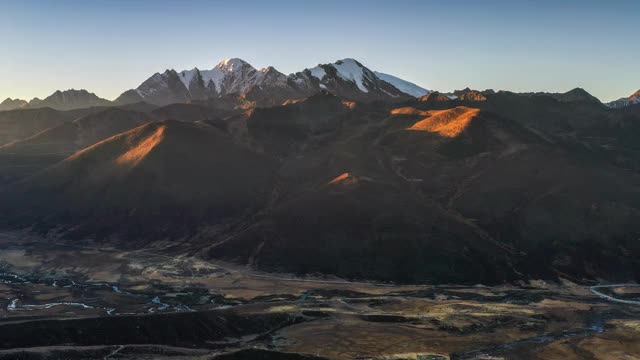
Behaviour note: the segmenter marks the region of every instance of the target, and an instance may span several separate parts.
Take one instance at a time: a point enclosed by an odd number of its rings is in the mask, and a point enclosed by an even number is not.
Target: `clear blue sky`
[[[559,1],[399,0],[382,1],[368,0],[231,1],[55,0],[0,0],[0,97],[43,98],[57,89],[84,88],[111,100],[127,89],[134,88],[155,72],[167,69],[211,68],[223,58],[240,57],[258,68],[271,65],[286,73],[347,57],[356,58],[369,68],[399,76],[427,88],[445,91],[466,87],[503,89],[517,91],[564,91],[580,86],[606,102],[627,95],[640,88],[640,0],[580,1]]]

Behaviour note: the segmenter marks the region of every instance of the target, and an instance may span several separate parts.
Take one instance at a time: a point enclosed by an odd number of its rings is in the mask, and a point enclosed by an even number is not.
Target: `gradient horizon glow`
[[[259,69],[271,65],[285,74],[348,57],[355,58],[371,69],[394,75],[429,89],[444,91],[465,88],[563,92],[580,86],[605,102],[629,95],[640,88],[640,49],[637,28],[640,23],[640,1],[469,1],[365,1],[361,0],[285,1],[131,1],[117,0],[69,1],[0,0],[0,98],[44,98],[56,90],[85,89],[111,100],[127,89],[134,88],[154,73],[170,68],[181,70],[194,68],[211,69],[223,58],[240,57]]]

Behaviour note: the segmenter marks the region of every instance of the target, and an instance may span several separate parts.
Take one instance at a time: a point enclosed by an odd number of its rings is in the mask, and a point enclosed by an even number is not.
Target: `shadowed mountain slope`
[[[145,234],[182,234],[195,231],[195,226],[204,220],[214,222],[248,213],[264,203],[273,175],[273,169],[270,161],[234,144],[217,130],[209,127],[174,121],[151,123],[106,140],[77,153],[42,173],[12,188],[2,195],[25,205],[11,208],[14,219],[28,223],[33,222],[45,228],[61,225],[75,226],[75,234],[86,233],[119,232]]]
[[[0,112],[0,145],[8,143],[13,141],[20,140],[62,123],[69,119],[63,113],[49,108],[42,108],[40,109],[24,109]]]
[[[189,238],[177,248],[265,269],[305,274],[318,272],[346,277],[409,282],[499,283],[513,280],[569,278],[578,281],[600,279],[623,281],[639,279],[640,175],[612,159],[615,154],[637,161],[636,139],[639,115],[632,106],[617,111],[591,101],[563,101],[547,95],[529,95],[465,89],[457,92],[458,99],[411,100],[397,106],[387,102],[352,103],[326,93],[272,107],[251,109],[224,119],[200,121],[209,112],[187,105],[190,122],[165,121],[147,124],[98,143],[0,193],[1,218],[9,227],[33,226],[40,231],[56,230],[64,236],[117,238],[139,248],[157,239]],[[165,108],[179,114],[184,105]]]
[[[17,153],[40,152],[67,152],[71,153],[94,144],[100,141],[151,121],[150,117],[145,114],[113,108],[82,117],[73,121],[64,123],[46,130],[26,139],[10,143],[0,147],[0,153],[7,151]]]
[[[340,123],[340,115],[345,114],[348,110],[347,106],[336,96],[323,91],[302,101],[291,102],[284,105],[268,108],[255,108],[246,121],[249,133],[256,140],[269,151],[283,155],[288,153],[294,148],[301,145],[310,136],[328,132],[336,128]]]
[[[92,107],[65,111],[60,111],[49,108],[21,109],[0,112],[0,146],[14,141],[23,140],[47,129],[68,121],[71,121],[87,115],[105,110],[105,107]]]
[[[306,191],[279,205],[261,221],[229,240],[209,249],[209,256],[220,257],[274,271],[335,274],[347,278],[371,278],[384,281],[478,282],[498,283],[515,279],[516,275],[509,263],[509,254],[497,244],[483,240],[473,228],[439,208],[437,204],[424,201],[408,192],[402,184],[390,184],[367,177],[347,174]]]
[[[149,114],[158,120],[178,120],[188,122],[201,122],[209,120],[215,120],[227,117],[235,113],[234,111],[230,110],[222,109],[215,107],[198,104],[172,104],[155,109]]]
[[[87,115],[76,120],[59,124],[25,139],[0,146],[0,167],[6,166],[0,178],[0,183],[9,183],[34,173],[61,160],[77,151],[92,145],[100,141],[151,121],[150,116],[140,113],[113,108],[109,108],[103,111]],[[11,164],[22,164],[16,167]]]
[[[640,226],[634,219],[640,219],[640,191],[638,177],[612,166],[602,159],[585,157],[584,153],[556,145],[514,121],[477,108],[458,107],[444,110],[391,109],[386,117],[378,111],[353,110],[354,118],[347,116],[333,132],[323,137],[311,136],[284,162],[281,173],[286,184],[277,203],[247,230],[211,247],[210,256],[248,263],[270,270],[329,273],[351,278],[373,278],[387,280],[444,282],[498,282],[518,278],[552,278],[562,276],[580,279],[601,276],[618,279],[633,279],[640,273],[640,262],[624,253],[640,253],[640,248],[634,240]]]

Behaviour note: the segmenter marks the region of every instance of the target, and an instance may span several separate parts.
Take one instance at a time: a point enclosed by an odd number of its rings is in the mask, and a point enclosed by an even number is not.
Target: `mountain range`
[[[425,90],[396,77],[371,71],[355,60],[346,59],[285,75],[270,67],[259,71],[240,59],[228,59],[209,70],[168,71],[156,74],[112,103],[85,91],[59,92],[41,101],[46,107],[10,100],[22,107],[0,113],[0,227],[19,228],[67,241],[95,239],[117,247],[142,248],[159,243],[172,244],[172,251],[212,259],[221,259],[267,271],[331,275],[347,278],[397,282],[494,284],[534,279],[555,280],[562,277],[581,283],[596,280],[627,281],[640,279],[640,185],[640,106],[634,104],[635,94],[622,106],[607,106],[580,87],[564,93],[516,93],[505,91],[465,89],[447,93]]]
[[[178,71],[171,69],[153,75],[136,88],[123,92],[118,98],[111,102],[85,90],[75,90],[57,91],[43,100],[35,98],[30,101],[6,99],[0,106],[0,111],[24,108],[39,108],[48,107],[58,110],[66,110],[97,106],[122,105],[140,102],[145,102],[161,106],[176,103],[184,103],[222,98],[226,96],[237,96],[255,105],[275,105],[291,99],[301,99],[323,90],[327,90],[351,99],[361,101],[387,100],[394,99],[398,101],[427,94],[429,91],[409,82],[393,76],[378,72],[373,72],[354,59],[343,59],[331,64],[324,64],[289,75],[285,75],[271,66],[258,70],[243,60],[236,58],[223,60],[211,70],[194,69]]]
[[[100,98],[94,94],[84,90],[79,90],[71,89],[64,91],[58,90],[43,100],[35,98],[28,102],[24,100],[18,99],[13,100],[9,98],[0,103],[0,111],[7,110],[11,110],[23,108],[43,108],[47,107],[58,110],[69,110],[89,107],[94,106],[107,106],[111,105],[111,101]]]
[[[28,106],[28,102],[24,100],[7,98],[8,99],[6,99],[0,103],[0,111],[17,109],[24,108]]]
[[[162,73],[155,73],[136,88],[124,92],[113,101],[103,99],[85,90],[75,90],[57,91],[43,100],[36,98],[29,101],[7,98],[0,105],[0,111],[24,108],[39,108],[48,107],[59,110],[79,109],[94,106],[115,106],[143,102],[160,106],[176,103],[183,103],[209,101],[229,96],[241,98],[247,107],[276,105],[290,99],[301,99],[323,90],[329,91],[342,97],[357,101],[367,101],[386,100],[403,101],[411,97],[419,98],[432,92],[406,80],[384,73],[370,70],[355,59],[347,58],[328,64],[323,64],[288,75],[283,74],[271,66],[258,70],[242,59],[233,58],[222,61],[210,70],[195,69],[178,71],[169,68]],[[604,104],[611,108],[619,108],[640,103],[640,90],[627,98],[623,98]],[[600,101],[580,88],[581,92],[556,93],[557,100],[589,96],[589,101]],[[542,95],[552,95],[552,93],[524,93],[531,96]]]
[[[286,75],[271,67],[258,70],[239,58],[225,59],[211,70],[200,70],[196,68],[182,71],[168,70],[161,74],[157,73],[141,84],[138,88],[127,91],[115,100],[116,105],[143,101],[158,105],[182,102],[199,101],[231,95],[237,95],[259,105],[274,105],[290,99],[300,99],[323,90],[329,91],[354,100],[369,101],[383,99],[391,99],[404,100],[416,93],[425,94],[429,91],[400,79],[386,75],[386,80],[382,80],[379,76],[354,59],[344,59],[331,64],[324,64],[292,74]]]

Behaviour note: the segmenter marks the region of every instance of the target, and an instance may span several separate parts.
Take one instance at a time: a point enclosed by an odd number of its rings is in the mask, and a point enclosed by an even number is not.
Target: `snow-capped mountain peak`
[[[369,91],[365,83],[365,79],[372,81],[371,75],[373,74],[360,63],[354,59],[350,58],[345,58],[345,59],[336,61],[333,65],[334,69],[335,67],[338,75],[345,80],[351,81],[355,83],[358,88],[365,93]]]
[[[266,82],[268,86],[269,85],[282,86],[286,86],[287,82],[287,76],[271,66],[260,69],[256,76],[256,85],[261,85]]]
[[[329,67],[335,69],[335,74],[343,80],[353,83],[357,86],[360,91],[367,93],[369,90],[364,82],[365,78],[372,80],[368,73],[372,73],[360,63],[354,59],[350,58],[344,58],[346,59],[339,60],[334,63],[321,65],[308,69],[311,75],[319,80],[323,89],[326,88],[326,84],[323,83],[328,80],[327,69]]]
[[[326,75],[324,68],[319,65],[313,68],[310,68],[309,70],[312,76],[318,79],[318,80],[322,80]]]
[[[196,100],[204,100],[231,94],[245,96],[250,92],[249,98],[265,100],[269,103],[276,103],[283,99],[301,98],[325,90],[344,98],[361,101],[384,100],[401,100],[411,96],[419,97],[429,92],[414,84],[389,75],[374,72],[353,58],[345,58],[332,63],[319,65],[287,76],[271,66],[258,70],[244,60],[237,58],[230,58],[221,61],[209,71],[196,68],[181,71],[167,70],[163,73],[156,73],[134,90],[130,90],[122,94],[115,102],[120,103],[144,101],[156,104],[166,104]]]
[[[327,90],[343,97],[358,100],[370,100],[377,99],[381,100],[393,98],[400,99],[416,95],[401,90],[393,84],[378,77],[375,73],[358,61],[352,58],[344,58],[333,63],[327,64],[321,64],[315,67],[307,69],[301,73],[290,75],[296,83],[305,83],[304,74],[306,74],[307,78],[312,80],[311,83],[315,81],[320,89]]]
[[[425,89],[413,83],[399,78],[394,76],[376,71],[374,71],[375,75],[379,78],[391,84],[403,92],[418,98],[422,96],[426,95],[432,92],[432,90]]]
[[[236,58],[222,60],[209,74],[216,85],[219,92],[230,93],[243,93],[249,88],[257,83],[260,72],[259,72],[251,65],[242,59]]]
[[[268,66],[268,67],[260,69],[260,72],[264,73],[277,72],[277,70],[272,66]]]
[[[179,77],[181,81],[185,86],[187,89],[191,86],[190,85],[194,78],[196,78],[200,72],[198,68],[196,67],[191,70],[183,71],[179,72]]]
[[[221,70],[227,72],[232,72],[241,71],[245,68],[247,68],[255,70],[255,68],[245,61],[241,59],[237,58],[232,58],[228,59],[224,59],[215,67]]]

